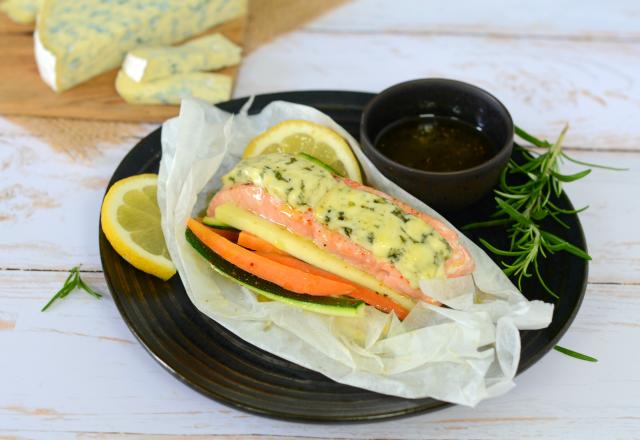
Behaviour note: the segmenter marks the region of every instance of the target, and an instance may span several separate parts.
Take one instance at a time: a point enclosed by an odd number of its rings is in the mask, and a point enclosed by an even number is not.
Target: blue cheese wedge
[[[130,51],[125,58],[122,69],[130,78],[137,82],[145,82],[182,73],[216,70],[238,64],[241,58],[241,48],[230,41],[221,34],[214,34],[198,38],[179,46],[171,47],[143,47]]]
[[[198,72],[184,73],[142,83],[136,82],[121,70],[116,79],[116,88],[119,94],[128,102],[134,104],[161,104],[176,105],[180,104],[182,98],[189,96],[199,98],[212,104],[228,100],[231,94],[232,84],[232,78],[226,75],[211,73]]]
[[[194,36],[218,24],[246,13],[247,0],[45,0],[38,15],[35,35],[35,51],[38,68],[44,81],[55,91],[62,91],[81,83],[99,74],[119,66],[127,52],[139,46],[170,45]]]
[[[42,0],[6,0],[0,4],[0,11],[4,12],[13,21],[22,24],[30,24],[35,22],[37,13]]]

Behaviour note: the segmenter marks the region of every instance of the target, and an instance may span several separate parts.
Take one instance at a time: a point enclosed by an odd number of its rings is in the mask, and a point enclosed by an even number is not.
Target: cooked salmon
[[[318,246],[343,259],[353,266],[371,274],[393,290],[414,298],[436,303],[408,280],[392,263],[376,257],[370,250],[364,248],[343,234],[332,230],[317,220],[310,206],[305,210],[297,209],[271,194],[261,187],[253,184],[238,184],[222,188],[211,201],[206,214],[215,218],[215,207],[225,203],[231,203],[263,218],[284,227],[294,234],[311,239]],[[417,217],[432,227],[449,244],[451,251],[444,264],[445,276],[451,278],[468,274],[474,270],[474,263],[467,251],[459,242],[457,233],[436,219],[420,212],[380,191],[347,179],[337,178],[349,187],[375,195],[389,201],[406,213]]]

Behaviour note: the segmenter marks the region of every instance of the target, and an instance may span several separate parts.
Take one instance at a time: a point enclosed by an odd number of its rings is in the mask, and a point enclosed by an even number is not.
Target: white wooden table
[[[242,66],[236,96],[286,90],[327,89],[378,91],[394,83],[418,77],[447,77],[468,81],[490,90],[508,106],[517,124],[541,136],[554,137],[566,121],[572,125],[565,144],[578,159],[631,168],[628,172],[595,171],[584,180],[565,187],[576,206],[591,205],[581,217],[593,258],[584,304],[561,344],[597,356],[599,363],[586,363],[552,352],[517,379],[517,387],[505,396],[481,403],[476,409],[454,407],[435,413],[376,424],[324,426],[280,422],[242,413],[205,398],[168,375],[136,341],[120,317],[108,293],[101,270],[97,241],[99,207],[107,180],[123,156],[153,125],[103,124],[108,136],[88,137],[83,149],[62,146],[46,132],[32,133],[15,119],[0,118],[0,438],[126,438],[224,438],[262,438],[271,436],[349,438],[512,439],[516,438],[585,439],[640,438],[640,187],[640,3],[632,0],[614,2],[542,0],[533,3],[487,0],[483,2],[403,1],[364,0],[352,2],[248,55]],[[83,276],[107,296],[100,301],[77,292],[42,314],[40,308],[63,282],[68,269],[82,262]]]

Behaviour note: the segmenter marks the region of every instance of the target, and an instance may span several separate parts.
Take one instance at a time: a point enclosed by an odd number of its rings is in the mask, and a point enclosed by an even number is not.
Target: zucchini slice
[[[233,227],[218,220],[217,218],[213,217],[206,216],[202,218],[202,223],[208,226],[213,227],[219,229],[235,230],[237,229]]]
[[[241,269],[224,259],[199,240],[191,230],[187,228],[185,234],[188,243],[211,264],[212,268],[221,275],[236,282],[254,292],[267,298],[289,304],[306,310],[328,315],[353,317],[361,314],[365,305],[363,301],[345,297],[331,297],[315,296],[296,293],[285,289],[275,284],[260,278]]]
[[[352,266],[340,258],[316,246],[311,240],[295,235],[281,226],[270,222],[231,203],[225,203],[216,207],[216,217],[240,230],[249,232],[267,241],[279,249],[307,263],[337,275],[389,297],[396,302],[409,310],[415,305],[414,300],[399,293],[386,286],[370,274]]]
[[[307,153],[301,152],[296,155],[311,162],[323,168],[329,172],[333,175],[341,177],[347,177],[342,173],[340,173],[332,167],[319,159]]]

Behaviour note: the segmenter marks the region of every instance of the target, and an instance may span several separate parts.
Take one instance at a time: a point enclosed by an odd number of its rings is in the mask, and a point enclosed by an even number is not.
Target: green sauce
[[[492,158],[496,152],[495,147],[487,136],[471,125],[457,119],[429,116],[401,120],[392,124],[383,130],[376,142],[377,149],[389,158],[403,165],[413,168],[426,171],[445,172],[458,171],[474,167]]]

